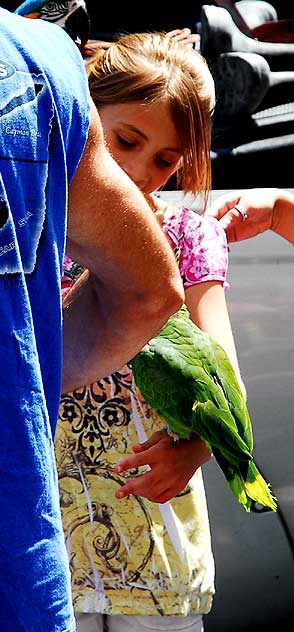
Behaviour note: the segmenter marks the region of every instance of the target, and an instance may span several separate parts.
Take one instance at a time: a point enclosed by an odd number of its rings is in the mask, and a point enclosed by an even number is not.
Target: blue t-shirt
[[[58,27],[39,20],[29,20],[0,9],[0,424],[0,630],[4,632],[72,632],[74,626],[68,563],[61,521],[52,436],[54,432],[60,395],[61,373],[61,318],[60,277],[64,248],[68,186],[80,159],[87,135],[89,120],[89,99],[86,75],[80,53],[67,35]]]

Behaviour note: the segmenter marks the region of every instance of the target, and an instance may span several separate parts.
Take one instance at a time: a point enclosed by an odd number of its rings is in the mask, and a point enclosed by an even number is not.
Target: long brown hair
[[[186,193],[191,192],[196,195],[202,193],[206,202],[211,185],[210,147],[211,129],[211,113],[214,106],[214,87],[213,80],[206,63],[202,56],[194,50],[168,37],[163,33],[141,33],[122,36],[107,49],[98,51],[87,64],[87,70],[91,95],[98,110],[106,104],[112,104],[132,102],[151,102],[164,101],[169,104],[171,115],[181,140],[181,166],[178,172],[178,184]]]

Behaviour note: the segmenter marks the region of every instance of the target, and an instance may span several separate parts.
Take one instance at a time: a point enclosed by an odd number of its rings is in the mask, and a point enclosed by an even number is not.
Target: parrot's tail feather
[[[244,486],[244,482],[242,478],[237,473],[232,480],[227,479],[227,483],[233,493],[239,502],[247,512],[250,512],[251,506],[251,500],[248,496],[245,490]]]
[[[243,467],[243,463],[239,469],[234,471],[233,477],[226,475],[227,484],[239,502],[248,513],[251,508],[252,501],[258,502],[258,503],[275,511],[277,510],[276,498],[271,494],[270,487],[261,475],[253,461],[248,462],[246,474],[242,473]]]
[[[249,462],[248,472],[244,485],[247,495],[253,500],[275,511],[277,510],[277,506],[276,499],[271,493],[269,484],[263,478],[257,468],[254,462]]]

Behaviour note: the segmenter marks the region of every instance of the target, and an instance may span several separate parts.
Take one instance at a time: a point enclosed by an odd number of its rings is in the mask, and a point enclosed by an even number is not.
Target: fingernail
[[[124,494],[122,491],[118,491],[117,493],[116,491],[116,497],[119,498],[123,498]]]

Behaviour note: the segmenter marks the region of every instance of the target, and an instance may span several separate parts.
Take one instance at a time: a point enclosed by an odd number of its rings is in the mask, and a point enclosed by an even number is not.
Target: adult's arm
[[[228,240],[232,242],[241,240],[258,235],[268,229],[272,230],[292,243],[294,243],[294,195],[287,191],[275,188],[268,188],[264,189],[254,189],[235,191],[222,195],[214,201],[204,214],[207,216],[213,216],[220,220],[221,224],[226,231]],[[247,214],[247,218],[244,222],[242,214],[235,207],[236,205]]]
[[[80,163],[70,186],[69,203],[67,252],[75,260],[89,269],[90,273],[73,295],[73,299],[64,316],[63,390],[67,391],[109,374],[127,362],[182,304],[184,296],[181,278],[171,249],[143,195],[113,160],[105,148],[99,116],[92,104],[90,126],[87,143]]]

